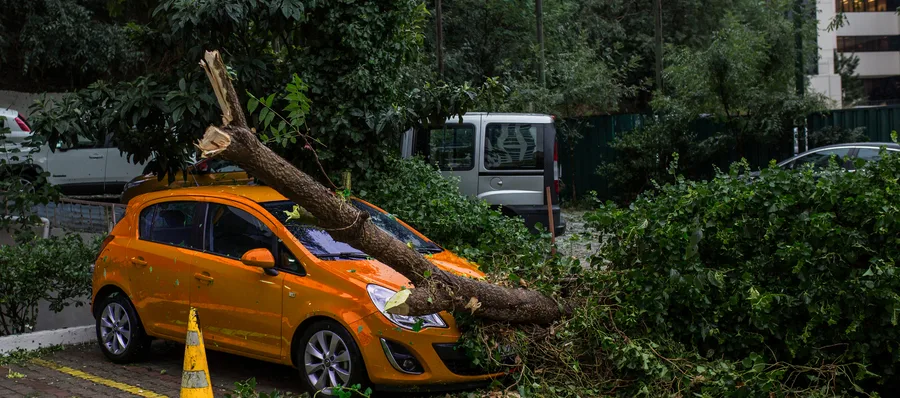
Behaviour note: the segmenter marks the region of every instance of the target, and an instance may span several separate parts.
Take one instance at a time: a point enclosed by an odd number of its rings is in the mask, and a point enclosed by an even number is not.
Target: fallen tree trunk
[[[317,219],[317,223],[336,240],[347,243],[392,268],[410,280],[415,287],[399,306],[392,308],[389,312],[406,315],[423,315],[443,311],[472,311],[474,315],[489,320],[516,323],[550,324],[564,315],[562,307],[554,300],[532,290],[508,288],[442,271],[420,254],[382,230],[369,220],[369,215],[335,194],[276,154],[262,143],[248,126],[240,103],[218,51],[207,52],[201,64],[207,73],[223,112],[223,123],[221,127],[210,126],[197,146],[202,150],[204,157],[220,156],[237,164],[259,179],[302,207]]]

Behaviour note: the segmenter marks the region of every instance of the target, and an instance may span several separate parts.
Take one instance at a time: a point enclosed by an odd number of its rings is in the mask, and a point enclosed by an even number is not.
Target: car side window
[[[283,242],[279,242],[278,247],[278,258],[276,261],[277,268],[293,273],[301,275],[307,275],[301,263],[286,246]]]
[[[247,251],[258,248],[265,248],[271,251],[275,249],[276,238],[273,232],[260,220],[251,214],[238,208],[219,204],[209,204],[206,238],[206,251],[215,254],[239,260]]]
[[[79,134],[77,137],[76,142],[72,143],[65,142],[61,141],[57,143],[57,149],[69,150],[76,149],[88,149],[101,148],[105,147],[104,143],[99,142],[93,138],[85,136]]]
[[[802,167],[807,164],[812,164],[813,168],[818,170],[826,168],[832,155],[836,156],[835,160],[839,166],[844,166],[851,148],[839,148],[814,152],[793,161],[788,168],[793,169],[797,169]]]
[[[867,162],[879,161],[881,158],[881,153],[880,149],[874,148],[860,148],[857,154],[856,158],[863,160]],[[895,153],[899,152],[894,150],[889,149],[887,150]]]
[[[441,170],[452,171],[462,171],[474,169],[475,149],[475,126],[466,124],[447,124],[441,129],[436,129],[418,133],[416,143],[416,154],[421,155],[430,163],[436,163]]]
[[[484,165],[487,170],[544,170],[544,132],[543,125],[520,123],[492,123],[487,125],[485,135]]]
[[[201,249],[201,242],[195,220],[199,204],[197,202],[178,201],[174,202],[166,202],[153,205],[146,208],[140,213],[139,222],[139,239],[148,241],[199,250]]]

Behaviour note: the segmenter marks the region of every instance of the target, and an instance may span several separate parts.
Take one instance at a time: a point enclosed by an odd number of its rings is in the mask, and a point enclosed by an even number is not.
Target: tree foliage
[[[764,145],[772,149],[769,154],[776,157],[788,156],[794,139],[793,128],[804,123],[806,115],[824,109],[825,99],[819,94],[806,92],[807,81],[798,82],[803,93],[797,93],[796,62],[798,56],[807,57],[806,53],[797,55],[795,46],[798,32],[793,21],[785,17],[792,3],[786,2],[740,2],[740,6],[723,18],[721,28],[713,32],[708,43],[699,48],[671,45],[667,47],[664,90],[658,91],[652,103],[656,116],[641,128],[616,139],[611,145],[621,156],[606,160],[598,171],[610,180],[619,201],[628,202],[645,189],[652,188],[651,181],[672,182],[667,171],[674,151],[679,154],[678,171],[691,178],[707,178],[713,175],[713,164],[725,167],[730,159],[748,157],[751,148]],[[815,37],[815,24],[802,26],[800,38],[806,40]]]
[[[224,49],[243,104],[253,96],[266,97],[280,92],[297,76],[306,88],[304,96],[315,109],[303,121],[322,166],[333,173],[349,167],[358,177],[380,167],[387,155],[398,147],[399,133],[435,113],[453,115],[468,108],[481,91],[478,86],[454,90],[441,83],[428,83],[433,77],[422,69],[423,24],[428,13],[422,3],[410,0],[341,2],[333,5],[314,0],[294,2],[243,0],[206,2],[167,0],[155,6],[148,22],[136,30],[137,40],[146,51],[148,70],[134,79],[111,82],[98,82],[58,100],[38,102],[32,120],[37,130],[49,136],[50,143],[74,139],[76,133],[99,135],[111,133],[120,149],[139,162],[153,161],[154,170],[176,170],[181,168],[204,127],[217,119],[211,90],[196,64],[203,50],[214,48]],[[287,147],[277,146],[281,154],[307,171],[320,169],[301,149],[306,145],[289,141]],[[263,129],[266,120],[252,119],[251,123]],[[435,110],[435,96],[446,104]]]
[[[4,65],[1,82],[8,88],[15,88],[25,91],[40,90],[54,90],[72,87],[81,87],[97,79],[125,76],[139,69],[145,55],[132,38],[137,27],[110,22],[103,0],[39,0],[29,1],[1,0],[0,7],[3,11],[0,15],[0,65]]]

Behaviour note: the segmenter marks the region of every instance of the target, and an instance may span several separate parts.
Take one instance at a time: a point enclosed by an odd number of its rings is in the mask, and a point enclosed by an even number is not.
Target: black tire
[[[103,354],[112,362],[121,364],[133,362],[145,358],[149,352],[151,340],[146,334],[142,324],[133,305],[123,293],[115,293],[102,300],[96,308],[94,316],[97,341]],[[109,338],[108,343],[105,338]]]
[[[305,329],[297,340],[297,346],[294,351],[295,361],[301,377],[301,384],[305,390],[314,395],[317,391],[324,390],[319,395],[334,395],[326,391],[330,384],[329,369],[340,385],[348,387],[358,384],[362,386],[360,390],[365,390],[369,383],[363,359],[355,340],[343,326],[333,320],[319,320]],[[319,341],[320,333],[327,338],[330,334],[340,338],[340,342],[333,352],[324,352],[326,358],[322,358],[322,370],[313,369],[313,375],[317,379],[323,379],[326,388],[317,387],[314,383],[308,370],[308,357],[315,364],[316,357],[306,352],[311,343],[315,349],[321,346]],[[349,369],[346,368],[341,360],[344,356],[344,350],[349,360]],[[330,345],[330,340],[326,340],[326,345]],[[342,371],[349,373],[348,377]],[[340,348],[342,343],[345,349]]]

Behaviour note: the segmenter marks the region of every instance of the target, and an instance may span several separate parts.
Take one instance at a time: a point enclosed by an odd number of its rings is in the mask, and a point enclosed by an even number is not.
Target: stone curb
[[[36,332],[0,337],[0,356],[5,355],[18,350],[32,350],[59,345],[69,345],[87,343],[96,340],[96,333],[94,324],[86,326],[82,326]]]

